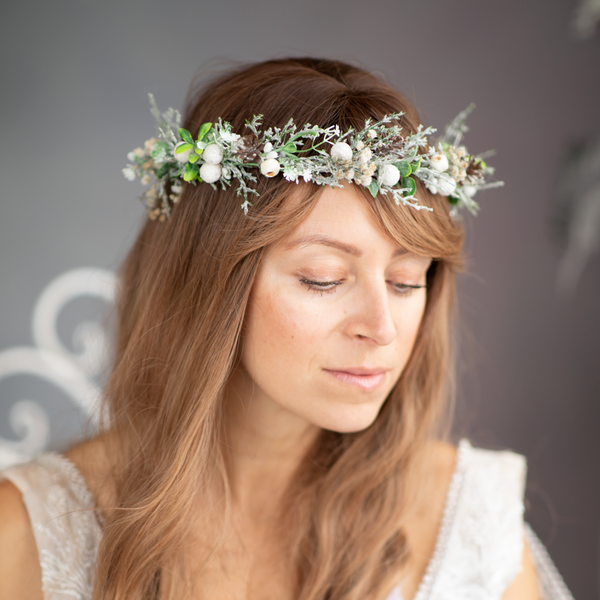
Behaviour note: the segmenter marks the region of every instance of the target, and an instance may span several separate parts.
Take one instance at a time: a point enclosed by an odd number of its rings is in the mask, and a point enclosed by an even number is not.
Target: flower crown
[[[458,208],[465,207],[472,213],[477,213],[478,205],[473,198],[478,190],[500,186],[503,182],[486,183],[486,176],[493,173],[493,168],[487,165],[482,155],[472,156],[460,143],[467,128],[465,121],[474,104],[462,112],[446,127],[444,136],[434,145],[429,145],[428,137],[435,132],[435,128],[420,125],[415,133],[403,133],[398,123],[403,113],[393,113],[376,122],[368,119],[360,132],[350,129],[342,134],[338,126],[324,128],[307,124],[298,128],[291,119],[283,128],[260,129],[262,114],[245,123],[251,133],[243,136],[233,132],[230,123],[219,119],[217,123],[203,123],[196,139],[186,129],[180,128],[180,113],[172,108],[161,114],[153,96],[149,94],[152,112],[158,124],[158,137],[147,140],[143,148],[137,148],[128,154],[129,164],[122,170],[128,180],[141,179],[142,184],[151,186],[141,198],[151,219],[165,220],[170,214],[171,205],[177,203],[182,188],[180,180],[193,183],[202,182],[225,189],[236,179],[238,183],[237,194],[244,198],[241,208],[247,213],[252,204],[247,197],[260,194],[249,182],[257,183],[257,174],[270,178],[281,174],[290,182],[311,181],[320,185],[342,187],[344,181],[366,186],[373,196],[390,193],[397,205],[403,204],[416,209],[433,210],[419,203],[415,196],[416,178],[422,181],[431,193],[445,195],[452,206],[451,214],[456,214]]]

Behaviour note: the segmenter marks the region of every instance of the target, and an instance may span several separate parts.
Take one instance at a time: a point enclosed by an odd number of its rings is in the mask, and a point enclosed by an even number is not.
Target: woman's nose
[[[351,300],[352,306],[348,313],[350,317],[347,321],[347,334],[354,337],[371,339],[379,345],[388,345],[395,339],[397,331],[392,315],[390,301],[390,293],[385,282],[375,284],[371,283],[363,286]]]

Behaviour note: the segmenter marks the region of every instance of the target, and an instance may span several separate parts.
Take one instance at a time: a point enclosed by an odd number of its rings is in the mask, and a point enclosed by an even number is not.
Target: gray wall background
[[[577,599],[598,598],[600,510],[600,260],[597,255],[588,264],[575,294],[562,299],[555,292],[556,265],[564,248],[552,235],[550,223],[555,186],[565,147],[573,141],[600,134],[600,38],[577,42],[568,32],[576,5],[575,0],[552,0],[485,2],[470,0],[275,1],[123,0],[37,0],[5,3],[0,7],[1,123],[0,158],[0,349],[31,344],[30,323],[34,302],[48,282],[68,269],[91,265],[115,270],[134,237],[145,212],[136,198],[142,188],[121,177],[126,153],[154,133],[146,95],[153,91],[160,107],[181,107],[189,81],[199,68],[207,77],[223,65],[287,55],[325,56],[355,61],[379,73],[403,90],[416,104],[425,123],[441,127],[473,100],[477,105],[466,142],[472,151],[498,150],[493,163],[507,187],[480,194],[483,210],[476,220],[468,219],[469,272],[461,279],[461,307],[466,332],[462,355],[457,434],[467,433],[475,442],[495,448],[509,447],[526,455],[529,462],[528,515]],[[49,408],[54,447],[60,447],[75,435],[83,421],[68,399],[46,384],[14,376],[0,382],[0,436],[17,437],[4,416],[16,398],[33,397]],[[59,326],[67,339],[78,317],[64,317]],[[99,306],[73,304],[71,313],[98,312]]]

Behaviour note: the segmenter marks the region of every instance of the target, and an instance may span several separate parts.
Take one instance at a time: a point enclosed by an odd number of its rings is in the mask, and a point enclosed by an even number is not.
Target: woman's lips
[[[325,371],[344,383],[354,386],[366,391],[371,391],[383,383],[386,375],[386,369],[359,369],[336,370],[324,369]]]

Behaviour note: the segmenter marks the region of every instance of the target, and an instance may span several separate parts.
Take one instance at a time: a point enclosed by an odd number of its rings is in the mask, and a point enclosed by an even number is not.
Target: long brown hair
[[[311,184],[296,186],[280,178],[258,180],[260,195],[246,217],[233,188],[216,192],[210,185],[186,186],[168,222],[146,221],[121,270],[115,365],[105,392],[109,427],[118,441],[114,470],[115,506],[108,514],[96,567],[94,600],[144,600],[182,597],[187,574],[183,558],[190,521],[203,522],[210,533],[225,527],[228,491],[227,471],[221,445],[222,393],[235,366],[248,296],[265,248],[292,231],[306,216],[319,198],[320,188]],[[450,324],[455,272],[459,264],[463,238],[462,229],[449,217],[447,202],[419,187],[418,198],[433,207],[433,213],[395,206],[388,197],[365,197],[384,230],[408,251],[435,258],[428,273],[427,305],[410,361],[371,427],[350,435],[323,430],[308,454],[288,492],[289,502],[281,514],[287,525],[289,556],[296,576],[295,597],[302,600],[381,599],[395,583],[408,552],[403,531],[414,490],[413,473],[419,471],[429,441],[439,435],[448,396],[447,384],[450,367]],[[366,118],[379,119],[392,112],[404,111],[401,126],[414,132],[420,121],[416,111],[404,96],[364,70],[337,61],[298,58],[269,61],[231,71],[202,89],[193,85],[185,108],[184,126],[195,135],[201,123],[221,118],[232,123],[234,132],[245,133],[245,120],[262,113],[264,126],[283,126],[292,116],[297,124],[362,128]],[[291,192],[304,194],[303,202],[287,202]],[[202,495],[203,515],[192,514]],[[216,538],[206,540],[207,553],[217,544]],[[165,572],[181,574],[166,582]]]

